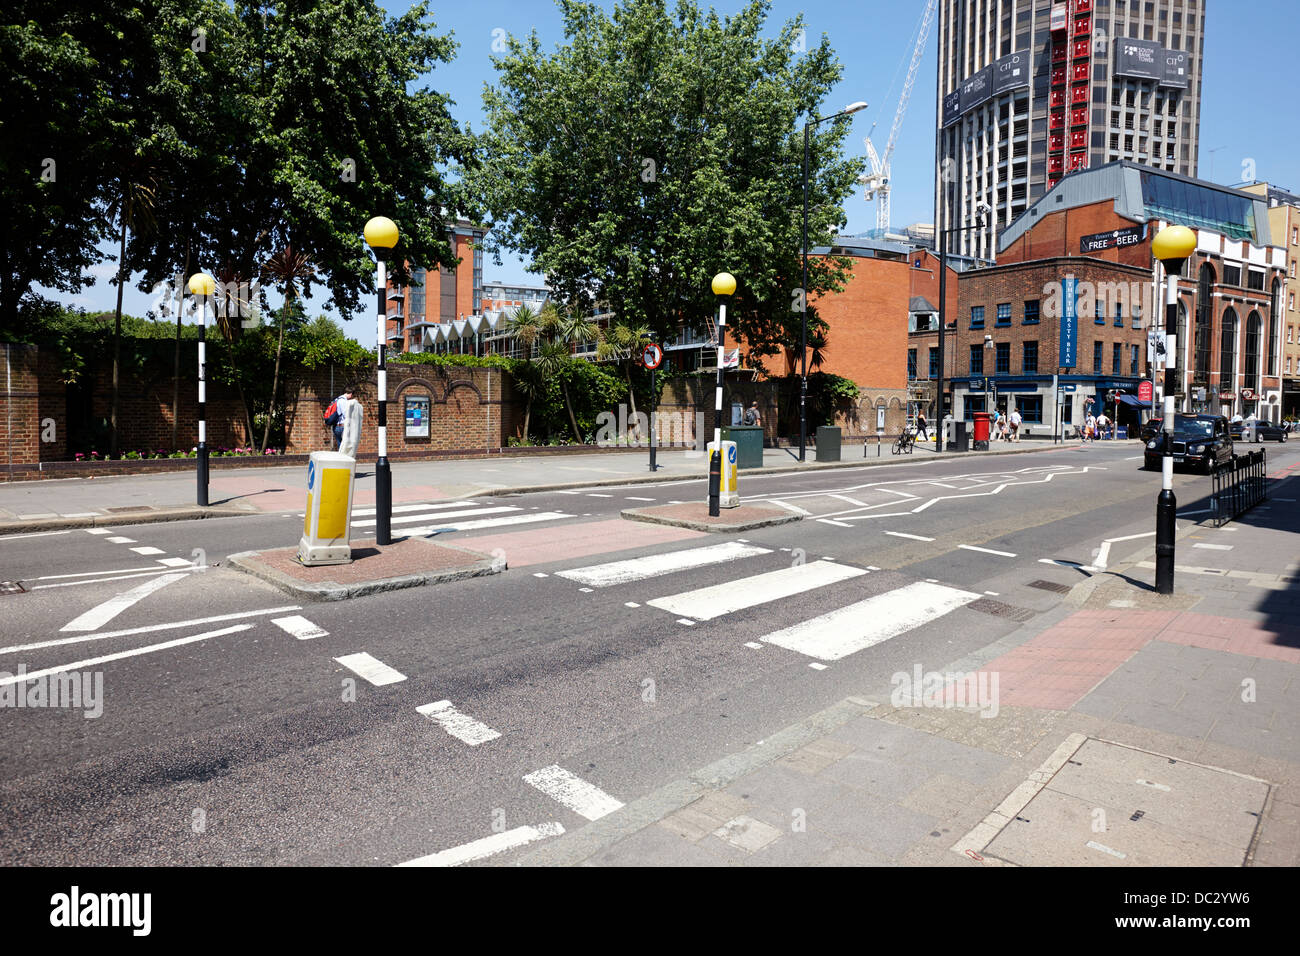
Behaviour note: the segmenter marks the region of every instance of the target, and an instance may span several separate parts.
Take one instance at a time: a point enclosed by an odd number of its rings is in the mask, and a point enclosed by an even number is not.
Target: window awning
[[[1147,409],[1152,407],[1152,402],[1141,400],[1135,396],[1128,394],[1123,394],[1116,397],[1121,402],[1139,408]]]

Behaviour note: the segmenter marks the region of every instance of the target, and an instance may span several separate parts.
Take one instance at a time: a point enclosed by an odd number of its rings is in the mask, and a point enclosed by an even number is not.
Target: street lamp
[[[364,238],[374,251],[377,262],[378,321],[377,332],[377,434],[376,497],[376,545],[392,544],[391,527],[392,490],[390,466],[387,455],[386,428],[386,327],[387,321],[385,296],[386,288],[386,270],[384,254],[397,244],[399,237],[398,226],[390,219],[381,216],[370,219],[364,227]]]
[[[191,276],[188,281],[188,287],[191,294],[201,299],[198,317],[198,441],[196,467],[197,489],[197,505],[208,506],[209,465],[206,438],[206,385],[205,381],[206,343],[205,336],[209,297],[215,292],[215,282],[212,276],[201,272]]]
[[[802,272],[801,300],[800,305],[802,315],[801,328],[801,373],[799,462],[805,462],[806,449],[807,344],[808,256],[808,191],[810,132],[813,126],[867,109],[868,103],[864,101],[856,101],[838,113],[823,117],[814,117],[805,123],[803,158]]]
[[[736,290],[736,280],[730,273],[722,272],[714,276],[711,285],[712,291],[718,298],[719,309],[717,351],[717,374],[715,398],[715,412],[714,449],[710,458],[708,503],[710,517],[717,517],[720,513],[720,485],[722,462],[722,449],[721,438],[725,345],[726,302]]]
[[[976,206],[977,222],[968,226],[952,227],[939,231],[939,258],[940,282],[939,295],[938,370],[935,419],[937,423],[936,452],[944,452],[943,415],[945,340],[946,322],[946,262],[947,238],[953,234],[983,228],[986,214],[992,210],[987,204],[981,201]]]
[[[1184,226],[1176,225],[1163,228],[1152,241],[1152,253],[1162,264],[1167,280],[1165,326],[1166,348],[1164,390],[1162,489],[1158,498],[1156,524],[1156,561],[1155,588],[1159,594],[1172,594],[1174,589],[1175,529],[1176,498],[1172,489],[1173,460],[1172,455],[1173,430],[1175,422],[1175,394],[1177,390],[1176,355],[1178,280],[1186,260],[1196,248],[1196,233]]]

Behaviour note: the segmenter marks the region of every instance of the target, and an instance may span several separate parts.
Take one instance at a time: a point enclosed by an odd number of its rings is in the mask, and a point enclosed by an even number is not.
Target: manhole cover
[[[1027,586],[1047,591],[1058,593],[1068,593],[1072,586],[1044,580],[1036,580],[1029,583]]]
[[[27,593],[27,590],[21,582],[11,581],[0,582],[0,595],[18,594]]]
[[[1090,738],[1066,761],[1043,788],[1020,810],[982,852],[1019,865],[1087,866],[1242,866],[1261,817],[1270,786],[1266,781]]]
[[[966,605],[969,609],[999,617],[1007,618],[1021,623],[1029,620],[1036,614],[1033,610],[1017,607],[986,598],[980,598]]]

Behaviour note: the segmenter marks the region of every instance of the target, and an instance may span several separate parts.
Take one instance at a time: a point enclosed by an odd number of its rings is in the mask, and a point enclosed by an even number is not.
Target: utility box
[[[967,423],[963,420],[947,419],[944,424],[949,428],[947,436],[948,446],[947,450],[954,452],[969,452],[969,434],[967,430]]]
[[[739,506],[737,471],[737,442],[723,440],[722,451],[721,473],[719,487],[719,506],[730,508]],[[711,466],[717,444],[710,441],[707,446],[707,460]]]
[[[833,426],[818,426],[815,434],[816,456],[816,461],[821,462],[841,461],[841,429]]]
[[[737,449],[737,468],[763,468],[763,454],[764,430],[762,426],[742,426],[723,427],[722,431],[723,441],[733,441]]]
[[[307,499],[303,533],[297,552],[297,560],[306,567],[351,563],[350,526],[355,470],[355,459],[339,452],[317,451],[310,454],[307,472]]]

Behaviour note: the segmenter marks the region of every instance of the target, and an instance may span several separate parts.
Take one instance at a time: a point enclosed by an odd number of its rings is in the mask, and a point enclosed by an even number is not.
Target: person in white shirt
[[[1019,430],[1023,420],[1017,408],[1010,413],[1009,419],[1010,423],[1011,441],[1015,442],[1019,442]]]

